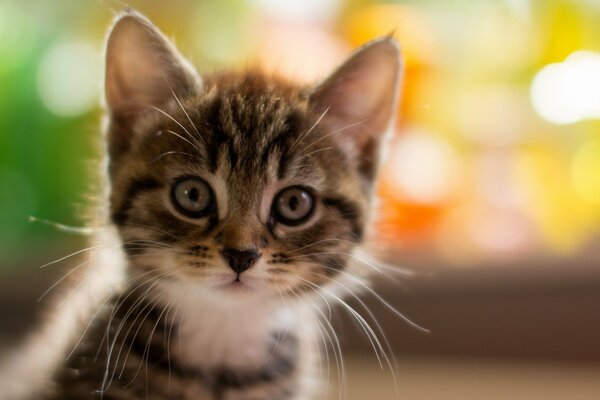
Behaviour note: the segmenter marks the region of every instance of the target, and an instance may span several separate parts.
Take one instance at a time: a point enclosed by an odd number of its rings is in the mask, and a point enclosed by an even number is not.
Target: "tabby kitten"
[[[52,319],[34,350],[37,367],[28,366],[27,374],[2,385],[19,387],[14,398],[26,398],[25,393],[34,387],[33,399],[308,399],[321,398],[319,356],[325,337],[318,328],[325,322],[324,299],[340,297],[358,276],[350,262],[366,231],[381,142],[392,121],[397,102],[401,68],[398,46],[388,37],[366,44],[317,87],[302,87],[259,72],[229,72],[200,77],[150,21],[129,10],[118,17],[107,39],[105,84],[110,218],[113,232],[104,232],[85,280]],[[116,239],[118,248],[108,244]]]

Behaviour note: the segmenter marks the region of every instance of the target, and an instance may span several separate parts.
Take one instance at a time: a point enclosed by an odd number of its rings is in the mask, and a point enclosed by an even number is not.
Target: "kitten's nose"
[[[227,248],[220,251],[230,267],[238,274],[240,274],[250,268],[261,255],[254,249],[244,250],[239,250],[231,248]]]

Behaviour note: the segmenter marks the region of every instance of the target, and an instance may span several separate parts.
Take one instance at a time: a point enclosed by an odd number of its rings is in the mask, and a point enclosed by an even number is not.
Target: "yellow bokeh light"
[[[571,176],[573,184],[578,195],[585,200],[596,205],[600,205],[600,140],[585,143],[576,153],[571,166]]]
[[[572,185],[568,170],[564,167],[566,156],[553,148],[535,147],[525,149],[519,156],[516,168],[517,178],[527,194],[528,202],[528,214],[537,222],[543,240],[557,251],[570,252],[582,245],[589,236],[597,227],[600,217],[599,209],[581,198]]]
[[[434,50],[432,32],[426,21],[415,9],[400,5],[386,4],[376,4],[359,9],[350,15],[346,23],[348,38],[352,45],[356,47],[361,45],[368,41],[378,37],[392,34],[400,43],[407,67],[429,62],[433,57]]]

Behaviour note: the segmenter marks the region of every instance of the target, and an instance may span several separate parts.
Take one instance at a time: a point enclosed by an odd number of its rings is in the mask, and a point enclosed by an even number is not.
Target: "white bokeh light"
[[[43,57],[38,70],[37,81],[38,93],[44,105],[52,112],[60,116],[71,117],[85,113],[96,105],[99,95],[102,63],[97,49],[88,43],[78,42],[64,42],[52,46]]]
[[[548,65],[538,72],[532,83],[531,90],[531,98],[534,108],[539,115],[548,121],[558,124],[568,124],[587,119],[595,119],[600,118],[600,54],[589,51],[578,51],[570,55],[565,61]]]
[[[458,168],[458,160],[455,152],[447,142],[426,132],[414,131],[409,133],[403,134],[392,143],[388,156],[387,173],[402,196],[419,203],[436,203],[446,200],[450,196],[457,184]]]
[[[288,20],[313,22],[327,22],[334,19],[342,5],[342,1],[338,0],[287,0],[283,1],[279,0],[251,0],[250,3],[254,5],[268,15],[271,15],[279,19],[284,19]]]

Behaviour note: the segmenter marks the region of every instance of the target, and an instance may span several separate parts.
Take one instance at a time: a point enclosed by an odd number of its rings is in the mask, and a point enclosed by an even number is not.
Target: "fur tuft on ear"
[[[109,149],[111,156],[116,156],[128,148],[132,133],[131,124],[137,120],[139,116],[154,107],[160,107],[170,101],[174,100],[174,96],[182,97],[200,91],[202,84],[201,79],[190,64],[182,57],[171,43],[147,18],[135,11],[128,9],[119,15],[109,33],[106,46],[105,96],[110,118]]]
[[[380,143],[393,122],[398,101],[402,67],[399,46],[394,39],[387,37],[368,43],[355,52],[351,57],[312,92],[310,102],[315,111],[323,116],[323,122],[328,127],[329,133],[338,146],[355,161],[361,175],[370,182],[376,175]]]

